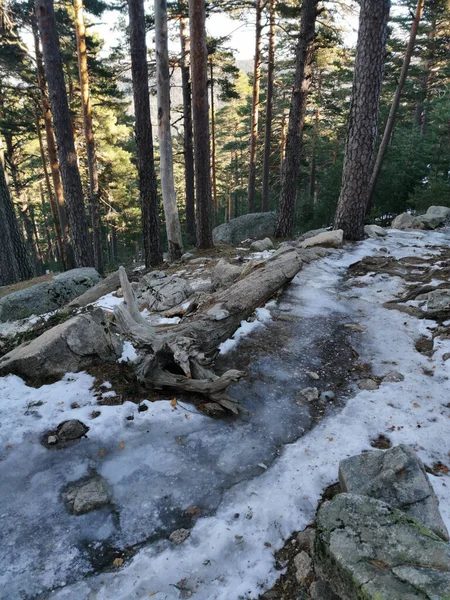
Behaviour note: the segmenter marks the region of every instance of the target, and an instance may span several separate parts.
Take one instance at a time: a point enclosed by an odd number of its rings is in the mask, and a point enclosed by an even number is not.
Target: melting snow
[[[449,232],[396,232],[381,240],[368,240],[305,267],[282,297],[279,308],[300,320],[306,336],[291,342],[293,362],[282,367],[270,358],[256,367],[265,375],[240,392],[252,415],[232,422],[213,421],[190,409],[164,402],[151,403],[147,412],[138,413],[135,405],[101,406],[101,417],[91,420],[90,413],[97,406],[90,388],[93,379],[84,373],[66,376],[63,381],[34,390],[13,375],[0,379],[2,485],[0,490],[1,590],[8,590],[8,599],[15,600],[61,586],[49,598],[60,600],[125,600],[152,595],[170,600],[190,595],[197,600],[255,599],[278,578],[273,553],[294,530],[302,529],[312,521],[322,489],[336,480],[339,460],[371,448],[370,439],[383,432],[395,444],[408,443],[427,464],[449,461],[450,380],[442,355],[450,350],[449,340],[435,340],[436,353],[431,359],[414,350],[414,342],[436,324],[381,306],[404,286],[402,280],[381,275],[365,278],[365,287],[340,285],[347,267],[382,245],[394,256],[433,256],[438,250],[432,246],[449,245]],[[374,373],[380,376],[395,368],[406,377],[401,383],[383,383],[377,391],[356,391],[343,409],[334,413],[302,437],[298,437],[308,426],[308,413],[292,401],[293,389],[307,386],[297,377],[298,364],[314,351],[317,329],[327,327],[327,318],[363,324],[367,332],[355,335],[354,342],[362,361],[371,363]],[[100,546],[105,541],[122,547],[177,528],[177,511],[197,504],[204,507],[206,515],[197,521],[187,542],[173,547],[164,533],[119,570],[85,578],[90,568],[86,548]],[[85,475],[90,466],[111,481],[116,505],[113,511],[105,509],[77,517],[66,515],[58,493],[64,484]],[[48,450],[39,444],[39,434],[67,418],[78,418],[89,424],[88,438],[66,450]],[[449,476],[429,477],[440,500],[443,519],[450,528]],[[259,309],[263,321],[270,315],[268,309]]]

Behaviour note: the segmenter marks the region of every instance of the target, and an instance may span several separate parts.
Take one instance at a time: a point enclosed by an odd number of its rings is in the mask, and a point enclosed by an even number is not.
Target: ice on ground
[[[121,406],[102,406],[100,418],[89,420],[96,402],[89,388],[93,380],[83,372],[36,391],[14,376],[0,379],[1,465],[0,514],[1,558],[0,590],[9,589],[11,600],[46,592],[53,587],[62,587],[48,597],[57,600],[125,600],[153,595],[175,600],[183,593],[197,600],[257,599],[280,576],[274,565],[274,552],[290,534],[312,522],[322,489],[336,480],[339,460],[371,448],[370,440],[382,432],[395,444],[408,443],[428,465],[441,461],[447,465],[450,448],[448,399],[450,392],[448,368],[442,358],[449,344],[446,340],[434,340],[438,351],[431,359],[414,350],[414,344],[428,323],[400,312],[383,308],[385,285],[399,290],[400,283],[376,276],[362,288],[341,281],[349,265],[370,254],[378,243],[370,239],[303,268],[281,299],[279,307],[292,321],[292,334],[281,340],[284,354],[279,356],[269,346],[254,356],[249,378],[232,387],[232,392],[250,412],[250,416],[227,422],[214,421],[179,403],[156,402],[141,414],[130,401]],[[318,360],[318,347],[343,329],[343,323],[359,321],[367,330],[353,339],[361,361],[370,363],[378,376],[394,369],[406,376],[401,383],[383,383],[377,391],[358,391],[345,406],[304,435],[310,424],[308,410],[295,404],[295,392],[308,384],[302,377],[310,364]],[[77,517],[66,515],[58,494],[64,484],[85,475],[89,466],[111,481],[115,500],[115,507]],[[381,241],[395,257],[434,255],[439,245],[450,243],[449,231],[443,232],[396,232]],[[71,416],[89,424],[88,438],[73,445],[69,452],[47,449],[38,443],[40,432]],[[146,540],[150,543],[120,570],[86,577],[93,564],[90,557],[105,557],[107,546],[122,547]],[[169,532],[185,523],[185,509],[197,505],[203,511],[186,542],[174,548],[167,539]],[[450,528],[449,476],[429,477],[440,500],[443,519]],[[279,323],[268,321],[260,339],[276,340]],[[312,311],[311,301],[322,308]],[[74,400],[80,408],[69,409]]]

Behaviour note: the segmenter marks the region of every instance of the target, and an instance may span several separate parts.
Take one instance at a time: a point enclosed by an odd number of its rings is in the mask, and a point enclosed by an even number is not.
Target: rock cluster
[[[414,229],[435,229],[444,225],[450,220],[450,208],[441,206],[431,206],[424,215],[414,216],[407,212],[399,214],[392,222],[392,228],[395,229],[405,230]]]
[[[371,451],[342,461],[339,470],[340,487],[343,492],[321,506],[317,518],[317,531],[314,542],[313,557],[316,576],[326,580],[333,593],[343,600],[392,600],[412,600],[444,598],[450,589],[450,548],[447,531],[439,512],[438,501],[430,484],[423,465],[411,449],[403,445],[384,451]]]

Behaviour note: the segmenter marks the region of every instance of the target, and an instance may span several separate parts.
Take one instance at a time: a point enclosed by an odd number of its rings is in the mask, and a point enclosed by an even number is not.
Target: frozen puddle
[[[427,323],[380,306],[402,280],[373,277],[364,288],[340,285],[347,266],[385,245],[395,257],[433,253],[426,245],[449,243],[447,234],[396,233],[385,240],[363,242],[351,252],[342,251],[302,269],[273,310],[274,321],[264,323],[221,360],[222,365],[249,369],[249,377],[229,390],[250,412],[249,417],[219,422],[200,415],[187,403],[173,408],[169,402],[149,403],[149,411],[138,413],[134,404],[98,407],[89,388],[93,380],[85,374],[68,375],[64,381],[34,390],[15,377],[0,378],[1,459],[0,520],[1,550],[0,597],[10,600],[38,598],[116,600],[134,598],[254,599],[273,584],[279,574],[274,568],[273,552],[292,531],[303,528],[313,517],[322,488],[336,480],[338,460],[369,448],[370,438],[388,431],[393,442],[413,444],[425,462],[448,461],[449,410],[441,405],[450,388],[440,350],[433,360],[435,377],[426,377],[420,368],[431,360],[414,351],[414,340],[424,333]],[[311,384],[325,390],[341,378],[340,364],[347,361],[342,324],[359,320],[368,330],[358,351],[379,375],[393,368],[382,361],[395,361],[406,380],[399,384],[383,384],[377,392],[359,392],[346,404],[303,435],[313,424],[307,407],[295,404],[296,392]],[[66,483],[84,476],[91,468],[102,474],[113,487],[115,506],[80,516],[67,514],[59,493]],[[69,418],[78,418],[90,426],[88,438],[62,450],[48,450],[38,442],[42,432]],[[146,543],[123,568],[87,577],[89,572],[111,567],[118,550]],[[191,515],[198,507],[203,511],[186,542],[175,547],[166,539],[173,529],[192,526]],[[444,498],[446,477],[431,478],[439,497]],[[440,501],[444,520],[450,525],[449,502]],[[307,370],[322,375],[317,384],[308,379]],[[98,419],[89,418],[95,408],[102,412]],[[69,408],[75,401],[80,408]]]

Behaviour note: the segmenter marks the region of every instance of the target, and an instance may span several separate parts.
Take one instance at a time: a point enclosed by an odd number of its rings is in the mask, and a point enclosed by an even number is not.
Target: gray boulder
[[[315,570],[317,574],[327,580],[334,593],[344,600],[431,600],[447,598],[450,587],[450,545],[442,541],[418,522],[382,501],[354,494],[342,494],[323,504],[318,513],[317,522],[317,532],[314,545]]]
[[[226,287],[231,284],[239,277],[242,272],[242,267],[228,263],[225,259],[220,259],[211,274],[211,283],[214,290],[224,287]]]
[[[374,224],[370,224],[372,225],[366,225],[364,228],[364,233],[371,238],[384,237],[388,234],[384,228]]]
[[[258,240],[253,242],[250,247],[251,250],[255,252],[262,252],[273,248],[273,244],[270,238],[267,237],[262,240]]]
[[[320,247],[315,247],[313,248],[304,249],[298,248],[297,252],[300,259],[304,262],[308,264],[313,261],[328,256],[330,251],[328,249]]]
[[[70,511],[76,515],[81,515],[103,507],[111,502],[111,493],[106,480],[102,477],[98,475],[94,475],[69,484],[63,494],[63,498]]]
[[[343,230],[336,230],[332,231],[328,231],[324,232],[312,237],[308,238],[300,243],[300,248],[304,249],[311,248],[317,246],[332,248],[341,248],[343,244]]]
[[[26,318],[32,315],[39,315],[56,310],[82,294],[99,282],[100,277],[95,269],[86,267],[71,270],[57,275],[50,281],[45,281],[7,295],[0,299],[0,322],[12,321]]]
[[[423,229],[424,227],[423,223],[421,222],[420,217],[415,217],[409,213],[405,212],[399,215],[392,221],[391,226],[394,229],[404,230],[417,229]]]
[[[450,309],[450,289],[438,289],[428,293],[427,298],[427,303],[425,308],[425,312],[429,315],[438,317],[442,315],[445,319],[446,318]]]
[[[122,350],[122,342],[119,336],[111,331],[109,322],[102,309],[97,309],[91,312],[79,315],[47,331],[40,336],[19,346],[0,359],[0,375],[15,374],[25,379],[42,380],[49,378],[58,378],[69,372],[75,372],[98,362],[114,362],[120,357]]]
[[[168,275],[161,271],[154,271],[142,277],[136,290],[136,294],[139,304],[148,308],[151,312],[156,311],[156,312],[165,311],[184,302],[187,298],[193,294],[193,289],[186,280],[176,277]]]
[[[428,208],[427,212],[419,217],[420,221],[424,224],[425,228],[430,229],[435,229],[444,225],[449,221],[450,215],[450,208],[442,206],[432,206]]]
[[[213,240],[217,243],[221,242],[226,244],[235,245],[244,240],[249,238],[256,239],[262,239],[273,234],[275,227],[277,218],[275,213],[270,212],[264,213],[253,213],[241,216],[231,220],[227,223],[220,225],[213,230]]]
[[[327,228],[318,228],[320,229],[311,230],[306,232],[300,236],[298,237],[297,242],[299,244],[309,238],[317,236],[319,234],[329,231]]]
[[[448,533],[439,511],[438,500],[430,483],[422,463],[411,449],[404,445],[400,445],[386,451],[372,451],[341,461],[339,468],[339,479],[342,491],[367,496],[384,501],[394,508],[399,508],[425,526],[443,539],[448,541]]]

